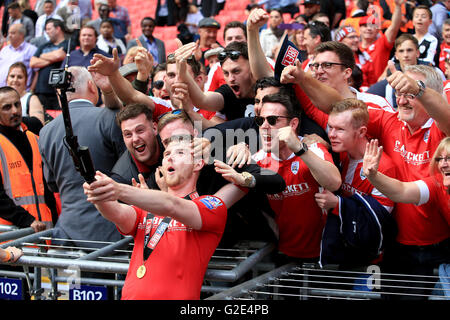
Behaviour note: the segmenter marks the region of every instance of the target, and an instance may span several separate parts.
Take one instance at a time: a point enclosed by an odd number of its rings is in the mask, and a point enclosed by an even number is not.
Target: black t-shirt
[[[224,101],[224,108],[220,112],[226,116],[227,120],[232,120],[244,117],[254,117],[254,98],[237,98],[233,91],[228,85],[225,84],[214,91],[223,95]]]
[[[44,94],[55,94],[55,89],[48,84],[49,80],[50,71],[53,69],[57,69],[61,68],[61,61],[59,61],[39,69],[38,79],[36,83],[35,93],[39,94],[43,93]],[[61,47],[66,53],[67,51],[68,40],[65,40],[60,43],[56,45],[49,41],[42,45],[38,47],[34,55],[36,57],[40,57],[41,54],[51,52],[57,50]]]

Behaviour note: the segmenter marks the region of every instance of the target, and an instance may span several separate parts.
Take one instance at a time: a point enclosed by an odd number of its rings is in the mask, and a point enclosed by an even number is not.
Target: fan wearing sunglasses
[[[160,98],[164,100],[170,100],[170,98],[169,94],[165,85],[164,79],[166,76],[166,63],[162,63],[164,64],[159,64],[154,68],[153,72],[151,90],[153,96],[157,98]]]
[[[323,188],[333,191],[337,190],[341,184],[341,179],[339,171],[333,163],[331,155],[322,144],[313,144],[309,146],[302,142],[303,138],[297,136],[297,129],[300,124],[299,119],[288,97],[278,94],[272,94],[263,97],[260,115],[255,117],[255,122],[259,127],[262,149],[252,157],[262,168],[266,168],[276,172],[284,178],[287,186],[284,191],[275,195],[267,195],[270,205],[275,214],[275,220],[279,229],[279,250],[282,254],[278,257],[280,263],[293,258],[299,259],[305,262],[313,262],[318,261],[322,231],[324,226],[325,217],[315,201],[314,195]]]
[[[188,85],[189,94],[194,105],[198,108],[216,112],[220,112],[226,116],[227,120],[231,120],[247,116],[254,116],[254,90],[255,80],[251,72],[248,59],[247,44],[243,42],[231,42],[218,57],[221,65],[226,83],[213,92],[205,92],[197,85],[192,77],[189,73],[180,73],[180,80]]]

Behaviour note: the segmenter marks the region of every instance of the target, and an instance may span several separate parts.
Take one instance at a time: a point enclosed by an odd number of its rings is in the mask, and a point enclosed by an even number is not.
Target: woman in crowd
[[[21,62],[16,62],[10,66],[7,77],[7,85],[15,89],[19,94],[21,98],[22,110],[22,115],[25,116],[35,117],[40,120],[43,125],[44,123],[44,108],[37,96],[26,90],[27,84],[27,70],[25,65]]]
[[[385,252],[386,270],[386,283],[392,285],[392,281],[396,281],[397,288],[391,292],[407,293],[409,299],[425,297],[430,293],[434,285],[433,280],[434,270],[450,263],[450,167],[450,137],[446,137],[439,144],[430,162],[431,175],[418,181],[403,182],[378,172],[378,166],[383,147],[379,147],[376,139],[367,144],[363,162],[363,173],[377,190],[395,202],[402,203],[411,203],[424,208],[425,216],[420,218],[412,217],[410,223],[414,225],[424,223],[434,226],[434,236],[440,238],[439,242],[431,245],[415,246],[397,243]],[[399,275],[391,277],[393,273]]]
[[[382,152],[382,147],[378,147],[378,140],[373,140],[367,145],[364,160],[364,173],[369,180],[379,191],[387,196],[395,202],[409,203],[413,203],[417,205],[428,205],[434,210],[430,210],[430,214],[441,214],[450,226],[450,137],[446,137],[440,142],[430,163],[430,167],[431,175],[421,180],[409,182],[403,182],[384,175],[378,171],[378,165]]]

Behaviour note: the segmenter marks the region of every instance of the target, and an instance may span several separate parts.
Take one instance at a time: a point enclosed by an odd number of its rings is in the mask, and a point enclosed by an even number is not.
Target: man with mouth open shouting
[[[294,109],[288,97],[278,94],[271,94],[264,97],[259,115],[255,117],[255,122],[259,127],[262,149],[252,157],[262,167],[276,172],[284,178],[287,187],[282,192],[267,196],[271,207],[275,214],[275,220],[279,230],[278,255],[275,259],[279,265],[293,260],[297,262],[317,262],[320,254],[320,243],[326,219],[326,215],[316,203],[314,195],[324,188],[334,192],[341,186],[341,179],[339,171],[333,163],[331,156],[325,147],[317,143],[308,146],[302,141],[304,137],[298,137],[296,131],[300,124],[298,114]]]
[[[188,84],[188,88],[192,102],[197,108],[223,113],[228,121],[244,117],[254,116],[254,87],[256,80],[253,76],[250,69],[247,44],[243,42],[239,42],[235,41],[227,45],[223,51],[218,56],[223,72],[226,83],[213,92],[204,92],[195,82],[190,73],[180,74],[180,79]]]
[[[120,232],[134,237],[135,243],[128,272],[122,294],[122,299],[199,299],[203,279],[208,263],[222,236],[226,222],[228,209],[245,194],[234,184],[228,184],[213,195],[199,196],[196,191],[197,180],[204,164],[203,160],[195,157],[190,141],[175,139],[170,141],[165,149],[162,168],[167,186],[167,192],[141,188],[115,182],[101,172],[97,172],[96,181],[89,185],[85,183],[83,187],[88,201],[93,203],[105,218],[115,223]]]

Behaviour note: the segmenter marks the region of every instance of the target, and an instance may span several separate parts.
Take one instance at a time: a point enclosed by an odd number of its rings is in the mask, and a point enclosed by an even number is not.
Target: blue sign
[[[21,300],[23,299],[22,288],[22,280],[18,279],[0,278],[0,299],[5,300]]]
[[[75,287],[76,286],[70,288],[69,293],[69,300],[106,300],[108,299],[107,294],[107,288],[103,286],[94,286],[80,285],[79,288]]]

